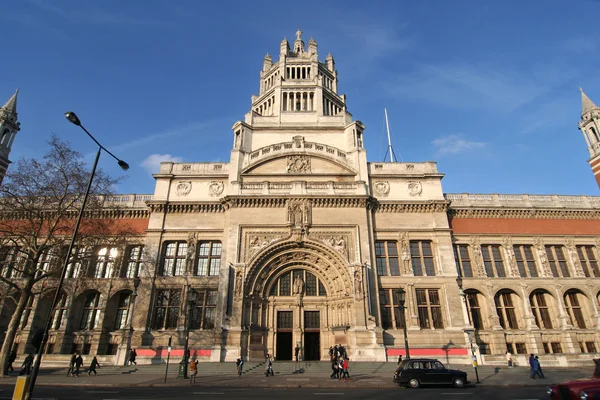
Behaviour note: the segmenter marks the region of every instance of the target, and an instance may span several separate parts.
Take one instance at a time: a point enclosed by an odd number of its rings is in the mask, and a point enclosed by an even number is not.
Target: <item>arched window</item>
[[[553,327],[549,305],[550,298],[549,294],[541,290],[539,290],[532,293],[530,297],[530,303],[531,307],[535,320],[537,326],[542,329],[553,329]]]
[[[496,309],[500,322],[501,326],[505,329],[519,329],[519,326],[515,309],[516,295],[512,292],[507,290],[503,290],[496,295],[495,301],[496,305]]]
[[[57,330],[61,329],[64,325],[66,321],[67,312],[68,308],[67,297],[66,293],[63,292],[59,299],[55,309],[54,310],[52,316],[52,322],[51,329]]]
[[[98,325],[99,320],[101,311],[102,301],[102,295],[97,292],[92,292],[87,294],[85,300],[84,307],[80,324],[80,330],[90,330],[95,329]]]
[[[304,283],[304,296],[325,296],[327,295],[325,287],[319,279],[313,274],[305,270],[297,269],[298,270],[289,271],[280,276],[276,282],[271,286],[270,295],[273,296],[291,296],[293,293],[293,289],[292,285],[296,278],[302,279]]]
[[[591,127],[589,128],[592,134],[591,137],[595,142],[599,142],[600,140],[600,134],[599,136],[596,130],[593,126],[589,126]]]
[[[572,325],[578,328],[583,329],[587,328],[585,320],[584,315],[582,304],[585,298],[580,292],[573,290],[569,290],[565,295],[564,299],[566,308],[570,318]]]

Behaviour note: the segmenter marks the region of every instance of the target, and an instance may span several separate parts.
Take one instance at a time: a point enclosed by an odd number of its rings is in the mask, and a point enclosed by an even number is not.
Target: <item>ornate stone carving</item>
[[[374,189],[376,193],[382,196],[385,196],[389,194],[390,190],[390,185],[388,181],[378,181],[374,183]]]
[[[221,181],[213,181],[209,186],[208,190],[210,196],[218,196],[222,194],[224,190],[224,183]]]
[[[550,269],[549,263],[546,252],[544,244],[543,239],[537,236],[534,240],[534,246],[536,250],[541,266],[541,277],[552,277],[553,275]]]
[[[319,236],[315,237],[335,250],[341,254],[348,260],[348,247],[347,238],[343,237],[346,235],[335,236],[334,234],[330,236]]]
[[[198,239],[198,234],[194,232],[190,232],[188,236],[187,244],[188,244],[187,248],[186,261],[186,270],[188,273],[193,272],[194,268],[194,263],[196,252],[196,246]]]
[[[520,272],[519,272],[511,236],[504,236],[502,239],[502,245],[506,254],[509,267],[509,276],[514,277],[520,277]]]
[[[472,250],[473,258],[473,262],[476,268],[477,276],[486,277],[487,275],[485,269],[484,263],[478,236],[473,236],[470,240],[470,245]]]
[[[281,235],[273,234],[250,234],[248,237],[248,243],[246,249],[246,259],[250,258],[257,252],[263,248],[276,241],[281,239],[282,237]]]
[[[237,270],[235,274],[235,285],[234,292],[238,299],[239,300],[241,300],[241,297],[243,293],[243,273],[241,270]]]
[[[410,245],[409,239],[408,232],[400,232],[400,256],[402,260],[402,268],[401,275],[414,275],[412,268],[411,262]]]
[[[358,266],[360,267],[357,267],[354,273],[354,284],[355,292],[356,296],[361,297],[362,297],[363,291],[363,280],[362,275],[363,275],[362,271],[362,267]]]
[[[179,181],[177,185],[176,190],[178,195],[182,196],[186,196],[187,195],[191,192],[192,186],[192,182],[190,181]]]
[[[296,295],[302,295],[304,292],[304,282],[302,278],[298,276],[296,277],[295,278],[293,284],[293,294]]]
[[[287,159],[287,166],[286,171],[289,173],[311,173],[311,161],[309,156],[303,155],[290,155]]]
[[[574,238],[566,238],[566,248],[572,263],[573,269],[573,277],[585,277],[582,264],[581,264],[575,243]]]
[[[311,225],[311,205],[310,201],[289,201],[288,203],[287,222],[290,223],[293,228],[302,228]]]
[[[407,183],[409,195],[412,196],[420,196],[422,192],[422,184],[418,181],[410,181]]]

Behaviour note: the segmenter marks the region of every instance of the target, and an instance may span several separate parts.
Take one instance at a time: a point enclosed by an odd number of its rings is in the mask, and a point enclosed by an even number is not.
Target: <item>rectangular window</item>
[[[177,289],[169,289],[165,290],[157,290],[157,300],[155,310],[153,327],[156,329],[174,329],[177,327],[180,308],[181,294],[181,290]]]
[[[169,242],[165,243],[165,249],[163,259],[163,264],[162,268],[163,276],[183,276],[185,272],[185,265],[187,254],[187,249],[188,245],[186,241],[178,241],[176,242]]]
[[[82,272],[86,272],[87,266],[90,261],[90,256],[91,250],[84,247],[77,247],[72,250],[72,254],[69,259],[70,261],[68,265],[65,277],[68,278],[77,278],[81,276]],[[67,253],[68,249],[65,249],[65,254]]]
[[[582,266],[584,273],[586,277],[600,277],[600,270],[598,265],[598,261],[594,253],[594,246],[586,246],[582,245],[576,247],[580,262]]]
[[[535,292],[531,297],[531,306],[534,316],[536,324],[539,328],[549,329],[553,329],[550,314],[546,300],[545,294],[541,292]]]
[[[443,329],[443,321],[440,301],[438,291],[437,289],[416,289],[415,293],[416,293],[418,312],[419,322],[421,329]]]
[[[533,254],[531,245],[514,245],[513,248],[519,272],[521,277],[537,277],[539,276],[537,268]]]
[[[482,245],[481,250],[487,277],[506,277],[504,262],[501,252],[500,245]]]
[[[505,329],[518,329],[518,322],[517,322],[515,310],[511,293],[509,292],[500,292],[496,298],[496,307],[497,313],[499,317],[501,326]]]
[[[596,353],[597,351],[596,346],[594,342],[585,342],[585,348],[587,353]]]
[[[581,306],[576,292],[572,291],[567,293],[565,297],[565,304],[572,323],[576,327],[582,329],[586,329],[586,325]]]
[[[118,253],[118,249],[115,247],[103,247],[98,249],[97,253],[95,271],[94,278],[110,278],[113,276],[115,259]]]
[[[483,329],[483,325],[480,306],[478,300],[477,293],[466,293],[467,304],[470,318],[474,328],[477,329]]]
[[[126,251],[126,255],[125,268],[123,276],[126,278],[135,278],[139,276],[140,267],[142,263],[144,254],[144,245],[135,245],[133,246],[129,246]]]
[[[286,329],[284,330],[292,329],[293,316],[293,312],[291,311],[278,311],[277,316],[277,326],[278,330],[279,330]]]
[[[317,296],[317,281],[316,276],[310,273],[306,273],[306,296]]]
[[[396,293],[397,289],[382,289],[379,291],[380,299],[380,307],[382,318],[382,329],[402,329],[403,325],[398,300]]]
[[[410,241],[410,249],[413,272],[415,276],[435,276],[435,271],[431,246],[431,241]]]
[[[469,246],[465,244],[454,244],[454,250],[455,260],[459,276],[466,277],[473,277],[471,262],[468,249]]]
[[[491,354],[489,344],[484,342],[478,342],[479,350],[480,354]]]
[[[215,322],[215,316],[217,297],[217,290],[200,289],[196,289],[193,307],[191,314],[190,329],[210,329],[214,328]]]
[[[564,251],[564,246],[556,245],[549,245],[545,247],[546,253],[551,270],[554,277],[570,277]]]
[[[560,342],[551,342],[550,345],[551,345],[551,349],[553,354],[560,353],[562,353],[562,347]]]
[[[2,267],[2,276],[8,279],[15,278],[20,278],[22,275],[23,268],[22,270],[24,260],[21,256],[19,247],[13,246],[8,246],[0,248],[0,264]]]
[[[527,349],[525,343],[514,343],[515,347],[516,354],[527,354]]]
[[[377,241],[375,245],[377,272],[379,276],[399,276],[400,274],[398,250],[398,245],[397,241]]]
[[[220,268],[221,261],[222,245],[220,241],[208,241],[204,242],[200,242],[198,247],[197,264],[197,276],[218,276]]]

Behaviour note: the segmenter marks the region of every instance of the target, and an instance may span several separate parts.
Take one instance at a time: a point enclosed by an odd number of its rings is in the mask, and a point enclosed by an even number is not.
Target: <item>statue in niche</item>
[[[357,269],[354,274],[354,279],[355,291],[356,295],[361,296],[362,296],[363,287],[362,286],[362,280],[363,282],[362,275],[362,271],[359,269]]]
[[[235,285],[235,292],[237,295],[241,295],[243,291],[243,287],[242,289],[243,283],[243,279],[242,272],[243,271],[239,270],[236,272]]]
[[[194,265],[194,261],[196,249],[196,244],[197,238],[195,233],[190,233],[188,237],[188,245],[186,257],[186,268],[188,272],[189,272],[193,271]]]
[[[294,279],[293,286],[293,294],[296,295],[303,295],[304,283],[301,277],[297,277]]]

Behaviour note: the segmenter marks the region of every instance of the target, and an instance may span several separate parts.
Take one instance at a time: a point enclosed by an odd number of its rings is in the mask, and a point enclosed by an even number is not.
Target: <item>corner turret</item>
[[[578,124],[578,127],[582,132],[587,145],[590,156],[589,163],[595,176],[597,183],[600,189],[600,129],[599,125],[600,115],[600,109],[584,92],[580,87],[582,107],[581,118]]]
[[[18,122],[17,107],[17,99],[19,91],[18,88],[13,95],[0,109],[0,185],[2,181],[10,163],[9,156],[16,134],[20,129],[20,123]]]

